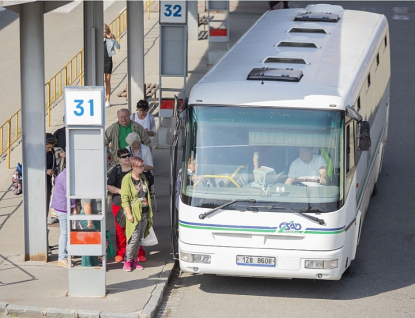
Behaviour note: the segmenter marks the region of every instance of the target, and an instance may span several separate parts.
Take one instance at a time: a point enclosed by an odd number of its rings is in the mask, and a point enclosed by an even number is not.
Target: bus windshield
[[[190,206],[214,208],[232,200],[240,201],[252,199],[265,203],[274,203],[294,212],[305,211],[327,212],[337,210],[340,206],[343,178],[340,178],[342,171],[342,133],[344,118],[341,112],[337,111],[250,107],[193,106],[188,108],[186,147],[181,189],[182,201]],[[239,209],[234,205],[230,205],[224,209]],[[266,210],[271,206],[263,203],[262,207]],[[256,209],[254,204],[243,203]]]

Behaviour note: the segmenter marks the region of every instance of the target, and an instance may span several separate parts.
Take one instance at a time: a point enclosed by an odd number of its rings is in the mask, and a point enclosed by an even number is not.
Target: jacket
[[[115,38],[111,39],[106,38],[105,41],[107,50],[109,57],[111,57],[116,54],[116,50],[114,49],[120,49],[120,46]]]
[[[55,185],[51,203],[51,207],[57,211],[62,213],[66,213],[67,211],[67,207],[66,184],[66,169],[64,169],[55,179]],[[76,201],[75,199],[71,199],[71,208],[77,207],[76,206]]]
[[[128,242],[136,226],[141,219],[142,203],[140,199],[136,200],[132,206],[131,205],[137,195],[137,191],[132,181],[131,172],[124,176],[121,187],[121,205],[124,211],[126,207],[131,206],[131,210],[134,220],[133,224],[127,220],[125,232],[126,236]],[[151,195],[147,180],[143,174],[141,174],[140,177],[144,181],[146,185],[148,190],[147,194],[148,206],[148,222],[145,230],[144,237],[148,236],[148,235],[153,224],[153,213],[151,205]]]
[[[118,163],[117,151],[119,150],[119,140],[118,142],[119,134],[119,122],[117,121],[106,129],[104,137],[104,144],[108,147],[107,152],[111,155],[114,165]],[[144,145],[150,146],[150,139],[147,133],[141,125],[135,122],[131,121],[132,132],[135,132],[139,134],[141,138],[141,143],[146,144]]]

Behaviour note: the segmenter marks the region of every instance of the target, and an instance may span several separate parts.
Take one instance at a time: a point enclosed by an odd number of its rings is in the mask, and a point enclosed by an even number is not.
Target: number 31
[[[74,101],[76,104],[75,108],[78,109],[74,111],[74,114],[77,116],[81,116],[83,115],[85,110],[84,109],[84,105],[83,107],[84,100],[74,100]],[[92,99],[87,102],[90,104],[90,116],[94,116],[94,106],[93,101]]]

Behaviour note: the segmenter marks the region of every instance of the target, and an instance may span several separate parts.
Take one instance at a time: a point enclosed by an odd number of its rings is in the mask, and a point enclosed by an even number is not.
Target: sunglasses
[[[126,158],[130,158],[132,156],[129,154],[125,154],[127,155],[123,155],[119,157],[124,159]]]

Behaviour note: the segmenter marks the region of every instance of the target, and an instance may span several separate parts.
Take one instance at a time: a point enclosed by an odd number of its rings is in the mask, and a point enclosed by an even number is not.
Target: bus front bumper
[[[264,249],[244,248],[190,245],[179,241],[179,261],[181,270],[185,272],[211,274],[233,276],[266,277],[290,279],[295,278],[306,279],[339,280],[345,269],[345,263],[342,259],[343,252],[343,248],[330,251],[314,251],[300,250],[296,251],[290,250]]]

